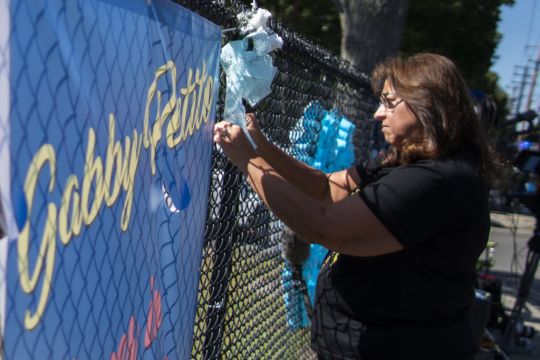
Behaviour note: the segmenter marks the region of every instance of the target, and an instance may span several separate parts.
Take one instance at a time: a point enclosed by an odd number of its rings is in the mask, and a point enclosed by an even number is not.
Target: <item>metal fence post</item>
[[[204,338],[203,355],[203,359],[208,360],[218,360],[222,344],[223,328],[225,320],[227,303],[227,292],[230,271],[232,250],[237,231],[236,212],[237,214],[239,189],[242,179],[241,172],[227,159],[225,167],[225,173],[223,179],[224,184],[234,183],[233,187],[228,189],[226,188],[222,189],[222,200],[226,196],[229,201],[220,203],[219,214],[219,220],[220,224],[226,225],[222,231],[220,236],[216,239],[215,250],[213,254],[213,268],[210,285],[210,299],[207,306],[206,321],[206,333]]]

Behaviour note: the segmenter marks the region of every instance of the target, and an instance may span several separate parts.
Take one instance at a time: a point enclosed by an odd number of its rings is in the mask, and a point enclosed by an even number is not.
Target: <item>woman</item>
[[[326,175],[295,160],[267,141],[257,127],[253,115],[248,115],[248,128],[258,147],[254,151],[240,128],[225,121],[216,124],[214,139],[247,177],[250,184],[272,211],[303,239],[320,244],[331,250],[319,275],[312,327],[312,347],[322,359],[472,359],[478,347],[468,311],[473,301],[476,262],[487,241],[490,225],[486,179],[493,165],[465,83],[454,64],[445,57],[433,54],[419,54],[404,60],[396,58],[377,66],[372,75],[372,86],[381,102],[373,117],[382,124],[381,131],[390,146],[382,161],[358,165],[346,170]]]

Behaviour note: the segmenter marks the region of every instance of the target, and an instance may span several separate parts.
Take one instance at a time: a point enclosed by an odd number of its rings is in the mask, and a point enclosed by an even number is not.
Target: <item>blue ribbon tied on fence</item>
[[[334,110],[328,111],[317,100],[307,105],[302,116],[289,134],[289,138],[292,144],[292,153],[294,157],[303,162],[326,173],[342,170],[350,167],[354,162],[354,155],[353,136],[357,127],[349,120]],[[285,293],[284,299],[287,313],[288,326],[293,330],[302,328],[309,325],[307,313],[304,302],[303,295],[292,279],[290,265],[286,264],[282,273],[282,281]],[[309,256],[302,268],[302,275],[305,281],[311,303],[314,303],[316,283],[321,266],[328,252],[326,248],[316,244],[311,244]]]

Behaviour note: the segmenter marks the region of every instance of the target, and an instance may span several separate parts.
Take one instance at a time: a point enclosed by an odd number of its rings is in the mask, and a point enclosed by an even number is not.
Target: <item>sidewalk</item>
[[[508,314],[513,308],[519,288],[521,278],[525,265],[528,248],[527,243],[535,228],[536,220],[534,216],[507,213],[491,212],[492,225],[490,235],[490,241],[496,242],[494,258],[495,263],[490,272],[502,281],[503,289],[502,302]],[[540,273],[537,269],[522,315],[526,325],[536,329],[536,335],[532,338],[530,347],[516,348],[507,355],[512,360],[525,360],[540,359]]]
[[[535,217],[528,215],[506,213],[496,212],[491,212],[491,223],[492,227],[501,227],[509,229],[517,228],[516,229],[518,233],[525,233],[528,235],[530,235],[534,229],[535,225]]]

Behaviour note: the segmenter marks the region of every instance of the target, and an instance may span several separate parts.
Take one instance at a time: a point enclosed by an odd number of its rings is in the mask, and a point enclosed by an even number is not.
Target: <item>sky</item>
[[[492,67],[493,71],[499,74],[500,79],[499,84],[511,97],[519,94],[519,86],[520,82],[523,78],[524,66],[528,64],[529,70],[529,74],[528,79],[531,80],[534,69],[534,62],[539,58],[540,52],[540,0],[517,0],[513,6],[502,6],[502,17],[497,30],[502,34],[502,39],[496,51],[498,58]],[[539,74],[534,94],[531,108],[538,110],[540,106],[540,74]],[[530,86],[525,86],[521,103],[523,111],[528,97]]]

